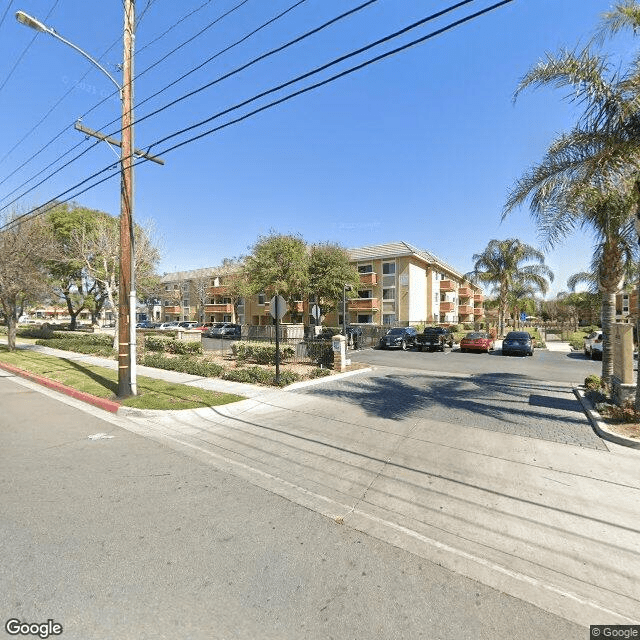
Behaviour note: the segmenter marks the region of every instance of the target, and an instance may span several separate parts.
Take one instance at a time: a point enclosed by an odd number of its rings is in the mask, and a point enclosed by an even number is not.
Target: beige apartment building
[[[348,250],[352,263],[358,267],[361,285],[355,298],[347,299],[347,324],[394,325],[433,323],[453,324],[480,322],[484,316],[482,290],[470,282],[460,273],[429,252],[417,248],[405,242],[399,242],[357,248]],[[227,266],[166,274],[162,279],[162,304],[164,320],[203,320],[207,322],[233,322],[238,324],[258,326],[271,324],[268,295],[261,293],[246,299],[232,299],[229,285],[238,267]],[[308,301],[296,301],[282,322],[313,324]],[[335,326],[343,323],[341,300],[337,311],[328,314],[324,321],[324,325]]]
[[[472,284],[460,273],[430,252],[419,249],[405,242],[398,242],[357,248],[348,250],[352,262],[356,265],[359,272],[361,285],[356,297],[347,301],[347,324],[408,325],[431,323],[451,324],[480,322],[484,317],[482,289]],[[339,311],[328,318],[327,324],[342,323],[341,304]]]

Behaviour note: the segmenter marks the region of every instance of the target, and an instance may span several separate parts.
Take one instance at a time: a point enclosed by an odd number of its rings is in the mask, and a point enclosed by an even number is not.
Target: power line
[[[9,0],[7,6],[0,19],[0,28],[2,25],[14,0]]]
[[[28,51],[33,44],[39,33],[36,33],[19,56],[3,82],[0,86],[0,92],[3,89]],[[57,6],[60,0],[55,0],[55,1],[52,7],[45,18],[46,21],[53,12]],[[4,15],[3,18],[4,21]]]
[[[258,57],[196,90],[171,102],[167,105],[136,120],[136,123],[140,122],[209,87],[242,71],[250,66],[287,48],[315,34],[340,20],[358,12],[377,1],[378,0],[367,0],[367,1],[305,33],[291,41]],[[99,143],[98,141],[73,158],[67,163],[55,171],[13,200],[2,207],[1,210],[6,208],[32,191],[75,161],[84,155]],[[13,191],[2,198],[2,202],[34,178],[32,177]],[[280,17],[305,0],[301,0],[275,18]],[[455,8],[475,0],[464,0],[453,7]],[[116,118],[100,128],[101,130],[117,121]],[[111,136],[121,132],[119,128],[107,135]],[[229,46],[226,50],[240,43],[246,37]],[[254,34],[268,23],[266,23],[248,35]]]
[[[215,19],[202,29],[194,36],[185,41],[170,52],[135,76],[134,80],[161,62],[206,31],[215,24],[250,0],[244,0],[225,13]],[[33,160],[63,134],[67,130],[74,124],[70,124],[63,129],[47,143],[18,167],[17,169],[0,181],[0,185]],[[58,106],[63,99],[67,97],[72,89],[64,95],[35,127],[24,136],[0,161],[1,164],[11,152],[17,148],[50,113],[54,109]],[[174,25],[161,34],[150,43],[151,44],[157,41],[166,35],[181,22],[197,12],[213,0],[208,0],[185,16]],[[40,175],[56,162],[55,161],[17,187],[11,192],[3,197],[2,202],[11,195]],[[88,115],[98,107],[118,93],[114,91],[97,103],[77,119],[82,119]],[[63,154],[62,158],[85,142],[82,141],[75,145],[68,151]],[[111,46],[104,55],[120,40],[118,38]],[[76,85],[88,74],[90,70],[80,79]],[[112,124],[119,119],[115,119],[105,126]],[[71,162],[85,154],[82,153],[71,161]],[[150,45],[144,45],[139,51],[140,51]],[[98,140],[91,148],[99,144]],[[150,5],[154,0],[150,0],[147,9]],[[43,183],[41,181],[36,187]],[[119,132],[115,131],[112,135]]]
[[[36,130],[48,117],[75,89],[93,69],[93,65],[89,65],[88,69],[74,85],[58,99],[48,111],[41,118],[19,141],[0,158],[0,165],[4,162],[10,154]],[[68,129],[73,125],[68,125],[59,133],[22,164],[12,172],[3,178],[0,182],[1,185],[23,167],[36,157],[62,135]],[[118,37],[98,59],[100,62],[120,40]]]
[[[165,149],[159,153],[166,154],[190,143],[247,119],[259,113],[279,105],[293,98],[316,89],[412,47],[424,42],[514,1],[515,0],[501,0],[501,1],[442,27],[423,36],[372,58],[312,85],[294,92],[224,124],[199,134]],[[115,176],[117,172],[103,178],[75,193],[64,200],[59,199],[109,170],[113,166],[112,164],[95,173],[56,196],[37,208],[20,215],[10,222],[0,227],[0,231],[14,224],[21,219],[30,215],[39,215],[46,212],[46,207],[67,202]],[[149,161],[143,158],[134,162],[134,166]],[[154,146],[173,136],[169,136],[152,144]],[[393,36],[387,36],[387,40]]]

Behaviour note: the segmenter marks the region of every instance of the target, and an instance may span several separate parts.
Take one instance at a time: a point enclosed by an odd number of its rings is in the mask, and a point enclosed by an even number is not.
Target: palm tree
[[[584,104],[583,116],[575,128],[554,141],[539,164],[531,168],[516,182],[509,195],[503,213],[503,218],[516,207],[529,201],[530,212],[537,224],[546,247],[553,247],[578,227],[592,229],[595,241],[592,268],[603,296],[602,320],[605,337],[602,368],[602,378],[609,383],[613,370],[611,347],[609,343],[610,326],[615,319],[615,294],[637,253],[633,219],[638,206],[637,195],[640,185],[637,162],[640,146],[634,138],[640,131],[637,111],[640,104],[640,63],[634,63],[626,77],[610,71],[606,58],[583,51],[579,54],[564,51],[555,57],[550,55],[531,69],[519,84],[516,95],[526,87],[546,85],[574,87],[577,98]],[[636,399],[640,407],[640,391]]]
[[[534,290],[546,293],[549,281],[553,281],[553,274],[548,266],[544,264],[544,256],[541,252],[517,239],[511,239],[502,240],[491,240],[483,252],[472,256],[474,263],[474,270],[465,276],[476,282],[494,284],[498,297],[499,321],[499,335],[504,335],[505,320],[507,316],[510,297],[516,290],[527,288],[527,293]]]

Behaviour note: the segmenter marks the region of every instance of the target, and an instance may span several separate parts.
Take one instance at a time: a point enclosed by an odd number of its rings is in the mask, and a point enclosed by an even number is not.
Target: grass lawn
[[[0,361],[5,362],[21,369],[55,380],[75,389],[103,398],[114,399],[117,392],[117,372],[112,370],[67,359],[24,350],[9,352],[6,346],[0,344]],[[185,409],[215,406],[242,400],[243,396],[210,391],[186,385],[169,383],[164,381],[138,375],[137,380],[138,395],[121,401],[123,406],[145,409]]]

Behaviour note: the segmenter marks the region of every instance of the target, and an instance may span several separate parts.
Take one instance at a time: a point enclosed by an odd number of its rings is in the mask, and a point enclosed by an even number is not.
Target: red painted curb
[[[116,413],[120,407],[119,403],[83,392],[77,390],[59,382],[18,368],[12,365],[6,363],[0,362],[0,368],[47,387],[75,398],[109,412]]]

